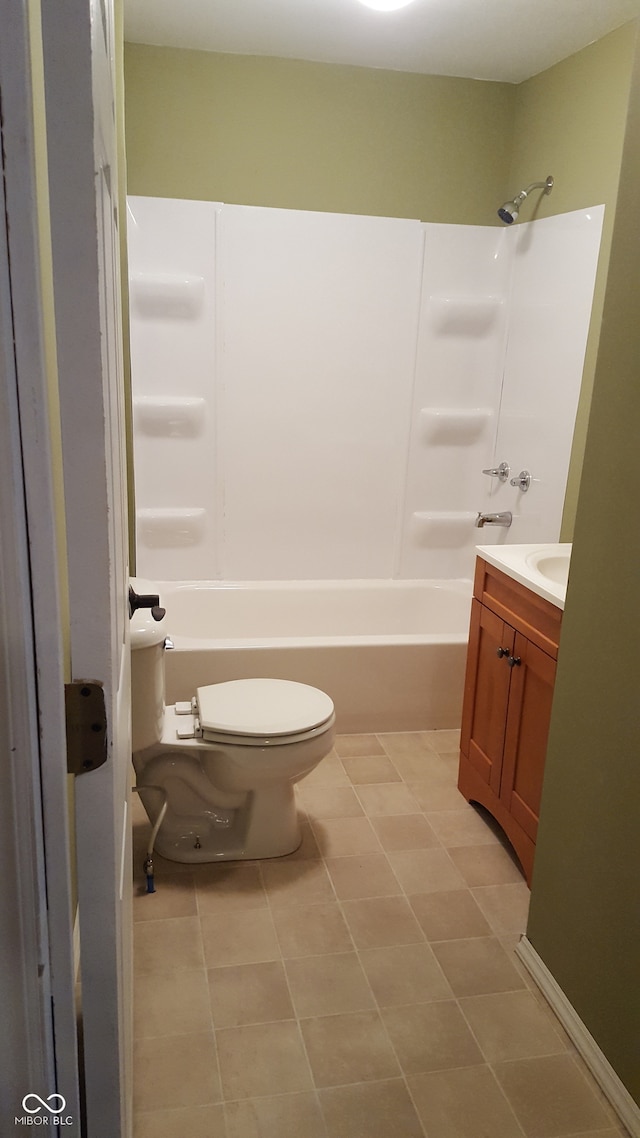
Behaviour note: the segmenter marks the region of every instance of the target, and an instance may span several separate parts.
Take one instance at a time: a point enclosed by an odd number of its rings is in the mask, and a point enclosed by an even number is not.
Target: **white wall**
[[[399,577],[471,576],[476,544],[558,541],[575,418],[580,389],[604,210],[600,206],[506,228],[427,225],[420,325],[405,506],[405,529]],[[525,469],[533,476],[526,492],[481,473],[505,461],[513,478]],[[473,528],[477,512],[512,511],[511,528]]]
[[[215,203],[148,198],[134,199],[128,210],[132,371],[137,522],[137,573],[158,577],[161,569],[167,579],[205,579],[216,575],[217,539],[215,512],[212,505],[216,497],[216,457],[215,306],[216,220],[220,207]]]
[[[575,417],[578,403],[604,212],[604,205],[514,227],[509,233],[513,238],[513,269],[509,303],[509,330],[495,456],[510,463],[514,475],[526,468],[532,476],[531,488],[525,493],[515,492],[509,484],[494,483],[492,509],[511,509],[515,517],[507,536],[510,543],[556,541],[560,529]]]
[[[474,524],[477,512],[488,508],[489,481],[478,473],[492,462],[503,372],[507,324],[509,283],[512,262],[509,230],[497,228],[427,224],[426,230],[419,334],[408,459],[402,546],[398,576],[413,578],[468,577],[472,571],[472,550],[479,540]]]
[[[475,544],[496,541],[557,541],[592,297],[603,207],[505,229],[432,225],[411,221],[132,197],[130,204],[130,251],[138,550],[138,573],[148,578],[256,579],[471,576]],[[533,474],[532,489],[525,495],[480,473],[503,459]],[[476,512],[511,509],[515,516],[511,529],[474,529]]]
[[[422,251],[422,227],[413,221],[244,207],[225,206],[220,216],[220,252],[223,282],[220,288],[218,382],[220,397],[218,408],[225,507],[221,576],[230,579],[254,579],[392,577],[401,500],[416,339]]]

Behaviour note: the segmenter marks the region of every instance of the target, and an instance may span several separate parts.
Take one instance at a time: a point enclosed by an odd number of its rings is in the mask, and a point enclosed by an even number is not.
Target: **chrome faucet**
[[[484,527],[485,525],[506,527],[510,527],[512,523],[512,511],[506,511],[498,513],[478,513],[475,523],[475,527],[480,528]]]

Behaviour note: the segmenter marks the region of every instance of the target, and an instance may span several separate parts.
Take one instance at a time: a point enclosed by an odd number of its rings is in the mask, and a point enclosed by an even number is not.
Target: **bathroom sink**
[[[570,543],[539,544],[494,545],[490,546],[476,547],[477,552],[489,562],[539,595],[547,599],[560,608],[564,607],[572,545]]]
[[[542,550],[536,550],[526,557],[527,564],[532,568],[550,581],[566,588],[570,561],[570,550],[554,552]]]

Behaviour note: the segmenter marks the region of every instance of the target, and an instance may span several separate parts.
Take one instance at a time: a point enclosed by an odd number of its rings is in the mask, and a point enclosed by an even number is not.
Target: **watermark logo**
[[[30,1093],[23,1098],[22,1103],[23,1110],[30,1114],[35,1114],[43,1108],[54,1115],[58,1115],[62,1113],[66,1106],[66,1101],[64,1097],[55,1093],[49,1096],[45,1102],[38,1094]],[[58,1100],[62,1106],[54,1107],[49,1105],[53,1100]],[[40,1104],[33,1107],[27,1106],[29,1100],[33,1100]]]
[[[14,1125],[53,1126],[64,1126],[73,1124],[73,1118],[69,1116],[62,1117],[66,1107],[66,1099],[61,1095],[57,1093],[50,1094],[46,1099],[35,1093],[29,1091],[22,1100],[22,1108],[25,1113],[22,1117],[14,1116]]]

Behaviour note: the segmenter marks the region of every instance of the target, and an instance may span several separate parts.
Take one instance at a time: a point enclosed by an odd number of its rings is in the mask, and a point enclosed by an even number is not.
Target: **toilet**
[[[165,620],[157,622],[147,613],[137,612],[131,622],[133,763],[139,792],[150,821],[154,824],[166,799],[167,810],[154,844],[157,852],[169,860],[188,863],[280,857],[295,850],[302,840],[294,798],[294,784],[314,769],[333,747],[335,716],[333,702],[327,694],[311,686],[293,681],[262,678],[235,680],[199,687],[190,701],[166,707],[164,682]]]

